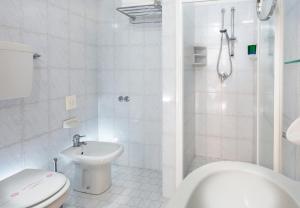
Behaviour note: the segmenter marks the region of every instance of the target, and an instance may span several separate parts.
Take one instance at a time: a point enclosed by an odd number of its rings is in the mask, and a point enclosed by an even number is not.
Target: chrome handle
[[[34,53],[33,55],[33,59],[37,59],[41,57],[41,55],[37,53]]]
[[[287,139],[287,135],[285,131],[282,132],[282,137],[283,139]]]
[[[272,4],[270,8],[270,9],[264,17],[262,12],[263,8],[263,2],[267,1],[265,0],[257,0],[256,7],[257,16],[260,21],[265,21],[269,20],[272,16],[275,10],[277,4],[277,0],[273,0]]]
[[[85,135],[81,135],[77,134],[73,136],[73,147],[75,147],[79,146],[80,142],[80,138],[85,137]]]
[[[130,97],[129,96],[125,96],[124,99],[125,102],[129,102],[130,101]]]
[[[129,102],[130,101],[130,97],[128,96],[123,97],[125,96],[119,96],[118,99],[119,102]]]
[[[79,139],[87,136],[83,135],[81,135],[77,134],[73,136],[73,139]]]

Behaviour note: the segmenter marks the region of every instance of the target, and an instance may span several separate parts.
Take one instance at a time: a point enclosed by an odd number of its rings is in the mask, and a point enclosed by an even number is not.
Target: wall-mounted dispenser
[[[30,95],[32,88],[33,64],[33,51],[31,47],[20,43],[0,41],[0,100],[5,100],[17,98],[27,97]]]
[[[257,58],[257,45],[255,44],[251,45],[248,45],[248,52],[247,50],[249,58],[253,60],[256,60]]]

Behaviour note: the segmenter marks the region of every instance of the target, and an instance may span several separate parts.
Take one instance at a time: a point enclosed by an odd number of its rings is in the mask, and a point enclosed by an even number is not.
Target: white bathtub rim
[[[197,169],[190,174],[178,188],[174,196],[173,196],[168,204],[167,208],[185,208],[197,187],[199,183],[209,176],[226,171],[237,171],[241,172],[250,173],[257,175],[276,185],[285,192],[294,200],[296,204],[300,207],[300,182],[294,181],[286,177],[271,170],[254,164],[242,162],[225,161],[221,161],[208,164]]]

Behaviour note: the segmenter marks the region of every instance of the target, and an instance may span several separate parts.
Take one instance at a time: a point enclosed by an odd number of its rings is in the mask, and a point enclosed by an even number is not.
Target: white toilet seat
[[[48,199],[32,207],[35,208],[46,208],[44,207],[51,208],[58,208],[62,206],[66,200],[67,196],[68,198],[68,193],[70,185],[70,181],[68,179],[67,182],[63,188],[57,193]]]
[[[0,208],[10,208],[8,207],[18,208],[35,207],[33,208],[48,207],[57,207],[51,204],[56,204],[60,201],[62,201],[58,207],[63,204],[63,200],[65,200],[70,184],[69,180],[62,174],[41,170],[30,169],[26,169],[0,182]]]

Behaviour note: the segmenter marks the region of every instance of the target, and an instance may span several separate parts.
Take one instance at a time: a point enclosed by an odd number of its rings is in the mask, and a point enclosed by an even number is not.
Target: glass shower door
[[[258,163],[259,165],[273,169],[273,160],[274,138],[274,58],[275,30],[275,26],[274,17],[266,21],[260,22],[259,49],[259,58],[258,85],[258,149],[257,147],[258,155]]]
[[[284,3],[284,21],[285,29],[284,27],[285,34],[284,43],[285,47],[284,54],[284,58],[285,62],[283,74],[283,114],[282,129],[284,133],[294,120],[300,117],[299,97],[300,97],[299,87],[300,67],[300,36],[299,38],[300,25],[299,20],[300,16],[299,12],[300,8],[300,1],[296,0],[285,0]],[[293,179],[300,179],[300,148],[284,138],[282,140],[282,172],[287,176]]]

